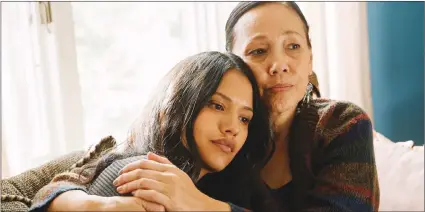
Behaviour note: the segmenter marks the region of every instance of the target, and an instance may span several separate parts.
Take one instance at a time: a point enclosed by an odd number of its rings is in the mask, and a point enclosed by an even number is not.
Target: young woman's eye
[[[262,55],[266,53],[266,50],[261,48],[257,49],[255,49],[249,52],[248,54],[251,55],[257,56]]]
[[[214,108],[212,109],[223,111],[224,109],[225,108],[221,105],[215,102],[209,102],[209,107]]]
[[[293,43],[291,44],[289,44],[288,48],[291,50],[299,49],[301,46],[299,44]]]
[[[242,123],[247,124],[251,123],[250,122],[250,119],[245,117],[241,117],[240,119]]]

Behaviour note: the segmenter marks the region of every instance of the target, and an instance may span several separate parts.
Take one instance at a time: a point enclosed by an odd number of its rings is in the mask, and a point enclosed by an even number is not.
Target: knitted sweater
[[[377,211],[379,207],[379,188],[373,146],[372,124],[365,112],[354,104],[324,99],[315,99],[310,102],[309,106],[305,108],[295,117],[291,127],[289,142],[290,165],[294,187],[293,191],[294,201],[286,204],[293,204],[292,208],[296,208],[297,211]],[[94,171],[94,168],[86,168],[80,175],[82,162],[70,171],[57,175],[52,181],[38,192],[33,200],[32,211],[44,210],[54,198],[65,191],[79,189],[87,192],[88,186],[81,183],[90,172]],[[90,164],[96,163],[99,154],[92,153],[83,163]],[[244,209],[231,204],[233,211],[244,211]]]
[[[130,157],[123,159],[119,160],[115,160],[113,163],[108,166],[96,177],[88,188],[87,193],[90,195],[94,195],[106,197],[119,196],[121,196],[121,194],[117,192],[116,188],[113,184],[113,182],[119,175],[119,171],[123,168],[128,164],[141,159],[146,159],[146,157],[144,156],[132,156],[134,157]]]
[[[379,189],[373,144],[373,133],[372,124],[366,113],[360,108],[352,103],[335,101],[324,99],[315,99],[308,108],[304,109],[294,120],[291,127],[289,142],[290,165],[294,187],[294,208],[300,211],[379,211]]]

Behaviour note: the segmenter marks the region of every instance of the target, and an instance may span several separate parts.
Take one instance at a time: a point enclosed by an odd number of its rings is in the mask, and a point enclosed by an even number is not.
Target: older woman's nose
[[[269,74],[272,76],[281,73],[289,72],[288,60],[287,56],[283,55],[284,54],[280,54],[276,56],[275,56],[270,67]]]

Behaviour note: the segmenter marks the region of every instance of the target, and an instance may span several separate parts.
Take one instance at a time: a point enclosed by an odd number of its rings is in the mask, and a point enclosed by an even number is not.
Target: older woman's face
[[[262,5],[249,11],[243,15],[235,25],[233,33],[234,38],[232,51],[243,59],[252,69],[258,82],[263,97],[272,112],[278,113],[291,110],[295,110],[297,104],[304,96],[308,82],[308,77],[312,72],[312,58],[311,49],[309,48],[303,22],[296,12],[286,5],[279,3],[272,3]]]

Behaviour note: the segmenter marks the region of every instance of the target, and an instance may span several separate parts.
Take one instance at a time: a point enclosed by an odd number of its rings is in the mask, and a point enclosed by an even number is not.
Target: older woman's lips
[[[282,92],[287,91],[293,88],[295,86],[291,84],[278,84],[274,86],[273,86],[268,89],[269,90],[272,92]]]

